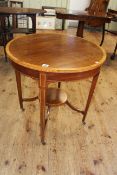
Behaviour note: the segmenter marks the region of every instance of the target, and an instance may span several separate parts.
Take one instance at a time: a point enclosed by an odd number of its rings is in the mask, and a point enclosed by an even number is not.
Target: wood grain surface
[[[95,44],[89,41],[87,41],[79,37],[69,36],[58,34],[51,34],[45,33],[47,34],[35,34],[21,37],[13,40],[7,44],[6,51],[10,59],[14,62],[25,67],[40,71],[51,72],[80,72],[87,71],[100,67],[104,62],[106,58],[106,54],[104,50],[102,48]]]
[[[41,14],[45,12],[44,10],[40,9],[36,8],[38,9],[29,8],[25,8],[11,7],[0,7],[0,14],[34,14],[38,13]]]

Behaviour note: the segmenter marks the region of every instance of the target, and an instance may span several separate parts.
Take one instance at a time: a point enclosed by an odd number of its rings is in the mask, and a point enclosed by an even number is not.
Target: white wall
[[[67,7],[68,1],[69,0],[24,0],[24,7],[37,8],[41,8],[43,6],[47,6],[62,7]]]
[[[108,8],[110,9],[117,10],[117,0],[110,0]],[[117,31],[117,22],[112,22],[108,25],[106,25],[106,27],[108,30],[112,30]]]
[[[71,10],[77,10],[81,11],[86,9],[89,5],[90,4],[90,0],[69,0],[69,7],[67,7]],[[67,22],[67,24],[68,26],[72,26],[77,27],[78,23],[79,22],[71,20]]]
[[[70,0],[69,5],[69,9],[72,10],[84,10],[89,6],[90,0]]]
[[[115,10],[117,10],[117,0],[110,0],[108,8]]]

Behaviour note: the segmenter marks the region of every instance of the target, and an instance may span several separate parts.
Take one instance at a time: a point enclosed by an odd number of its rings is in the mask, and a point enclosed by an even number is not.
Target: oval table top
[[[15,63],[24,67],[44,72],[57,72],[64,73],[64,72],[68,73],[89,71],[97,68],[101,66],[104,62],[106,58],[106,54],[104,50],[99,46],[91,42],[76,36],[71,36],[60,34],[45,33],[43,34],[33,34],[20,37],[14,39],[8,43],[6,47],[6,51],[11,61],[15,62]]]

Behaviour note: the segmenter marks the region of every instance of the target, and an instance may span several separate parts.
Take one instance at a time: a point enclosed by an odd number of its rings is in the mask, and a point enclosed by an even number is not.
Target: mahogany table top
[[[89,71],[97,68],[101,66],[104,62],[106,58],[106,54],[104,50],[99,46],[91,42],[81,38],[80,37],[64,35],[60,34],[52,34],[46,33],[44,34],[33,34],[16,38],[11,41],[7,44],[6,50],[9,57],[11,61],[15,62],[15,63],[25,67],[28,68],[40,71],[47,72],[58,72],[62,73],[66,72],[67,73],[80,72]]]
[[[47,11],[45,11],[41,9],[26,8],[22,8],[10,7],[0,7],[0,14],[36,14],[37,13],[42,14],[46,12]]]

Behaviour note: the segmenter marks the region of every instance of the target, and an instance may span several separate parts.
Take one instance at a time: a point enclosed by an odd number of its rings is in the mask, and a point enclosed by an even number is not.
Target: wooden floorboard
[[[110,60],[110,56],[113,51],[117,37],[110,34],[106,34],[105,40],[103,47],[107,53],[107,60],[103,66],[101,73],[89,111],[87,117],[87,122],[85,126],[82,125],[82,116],[76,112],[71,110],[68,106],[53,107],[51,110],[49,119],[46,130],[46,145],[44,146],[40,143],[39,122],[39,105],[38,101],[30,102],[24,104],[25,109],[24,113],[20,110],[18,101],[14,71],[9,62],[5,62],[3,56],[3,50],[0,46],[0,121],[0,175],[54,175],[117,175],[117,56],[114,61]],[[91,84],[91,79],[83,80],[84,81],[62,83],[62,87],[68,94],[69,101],[70,101],[75,105],[83,108],[86,102],[87,94]],[[23,95],[26,97],[31,97],[38,94],[38,85],[36,81],[26,77],[22,76]],[[101,33],[95,32],[85,31],[84,36],[87,39],[99,44],[101,39]],[[70,29],[64,32],[58,31],[55,31],[59,33],[75,35],[77,29]],[[39,31],[40,34],[47,31]],[[56,84],[52,84],[51,86],[56,86]],[[53,30],[48,32],[54,32]]]

